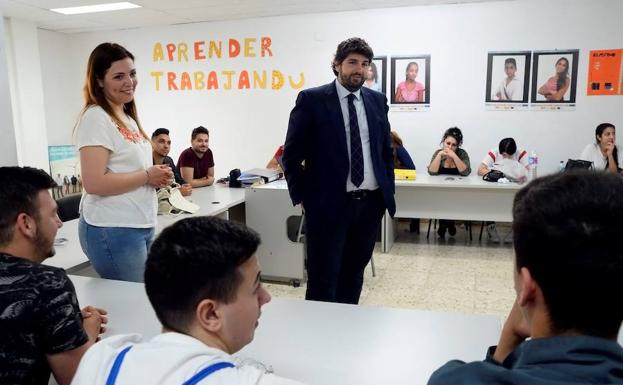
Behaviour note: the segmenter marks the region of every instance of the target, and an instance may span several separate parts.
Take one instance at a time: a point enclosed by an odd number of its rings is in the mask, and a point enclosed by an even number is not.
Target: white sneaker
[[[512,243],[513,241],[513,234],[512,230],[504,237],[503,242],[504,243]]]
[[[494,243],[500,243],[500,238],[496,228],[496,225],[497,224],[493,223],[486,226],[488,227],[486,228],[489,241],[493,242]]]

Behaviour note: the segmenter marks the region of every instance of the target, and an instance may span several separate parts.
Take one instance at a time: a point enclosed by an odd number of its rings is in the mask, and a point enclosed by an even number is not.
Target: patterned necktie
[[[363,182],[364,169],[362,147],[356,109],[354,105],[355,94],[348,94],[348,106],[349,118],[350,134],[351,156],[351,182],[358,188]]]

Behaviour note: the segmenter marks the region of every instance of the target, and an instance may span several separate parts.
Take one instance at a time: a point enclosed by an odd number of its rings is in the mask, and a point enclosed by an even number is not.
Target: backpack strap
[[[118,376],[121,365],[127,353],[131,348],[133,346],[128,346],[119,353],[115,359],[112,367],[108,377],[106,381],[106,385],[114,385]]]
[[[201,370],[188,380],[181,385],[195,385],[208,376],[217,371],[223,369],[228,368],[232,368],[235,366],[231,363],[227,362],[218,362],[207,367]]]

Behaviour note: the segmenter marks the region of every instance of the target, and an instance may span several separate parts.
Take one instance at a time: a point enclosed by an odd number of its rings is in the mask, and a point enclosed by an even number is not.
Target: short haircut
[[[43,170],[29,167],[14,167],[0,167],[0,245],[7,245],[13,238],[14,227],[18,214],[23,213],[38,219],[38,195],[40,191],[49,189],[57,186],[52,177]]]
[[[169,130],[165,128],[158,128],[152,133],[151,138],[152,139],[153,139],[160,135],[169,135]]]
[[[164,229],[153,243],[147,257],[144,279],[147,295],[162,325],[174,331],[187,331],[200,300],[208,299],[229,303],[235,300],[237,291],[243,279],[238,267],[254,255],[260,242],[259,234],[244,225],[214,217],[202,216],[183,219]]]
[[[499,152],[500,154],[505,153],[509,155],[513,155],[516,153],[517,149],[516,143],[514,139],[512,138],[505,138],[500,141],[499,146]]]
[[[374,56],[372,48],[368,45],[366,41],[362,39],[357,37],[353,37],[341,42],[338,46],[331,66],[333,72],[337,77],[338,73],[335,69],[335,66],[340,65],[347,56],[353,53],[362,55],[368,59],[371,62]]]
[[[518,191],[514,199],[513,214],[513,233],[517,269],[526,267],[542,290],[547,305],[552,327],[555,333],[576,332],[588,335],[615,339],[623,319],[623,309],[618,299],[623,288],[623,178],[610,173],[598,173],[584,170],[556,174],[537,179]]]
[[[191,140],[194,140],[198,134],[205,134],[209,136],[209,132],[208,129],[202,126],[197,126],[199,127],[194,128],[191,135]]]
[[[451,127],[445,131],[441,142],[444,142],[447,137],[451,137],[455,139],[457,143],[457,148],[461,146],[463,142],[463,135],[461,131],[458,127]]]
[[[508,64],[512,64],[516,69],[517,67],[516,60],[513,58],[508,58],[506,59],[505,60],[505,65]]]

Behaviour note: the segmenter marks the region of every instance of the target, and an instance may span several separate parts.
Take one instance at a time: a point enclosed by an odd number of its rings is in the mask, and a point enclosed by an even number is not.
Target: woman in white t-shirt
[[[103,43],[96,47],[90,55],[87,67],[86,83],[84,87],[85,105],[76,129],[76,141],[79,150],[84,191],[80,209],[79,235],[82,248],[97,272],[102,278],[142,282],[147,251],[153,237],[156,224],[157,204],[155,188],[168,185],[173,176],[171,169],[165,165],[152,165],[152,150],[149,139],[140,125],[134,100],[134,93],[137,83],[134,56],[119,44]]]
[[[580,159],[592,162],[594,169],[599,171],[606,170],[613,173],[618,173],[621,169],[622,160],[619,153],[616,145],[615,126],[610,123],[602,123],[597,126],[595,131],[596,143],[587,145],[580,155]]]

